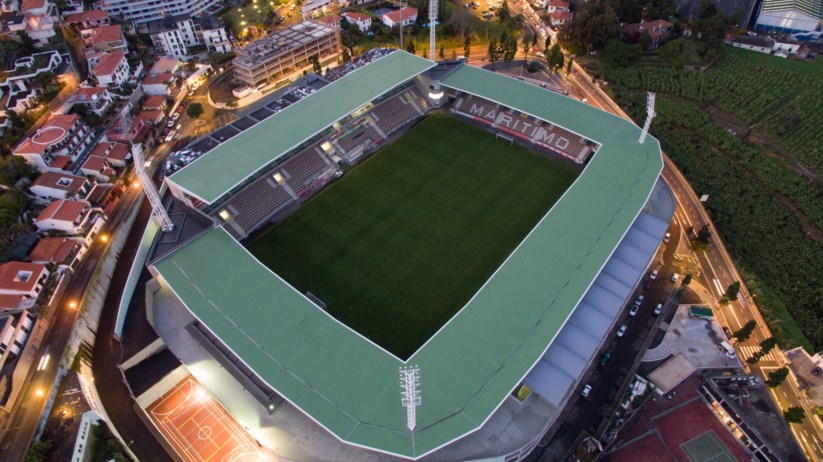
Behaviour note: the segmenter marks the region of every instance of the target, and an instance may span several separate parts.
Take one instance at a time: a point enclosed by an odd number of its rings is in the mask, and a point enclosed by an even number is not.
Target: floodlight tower
[[[142,144],[136,142],[132,147],[132,151],[135,168],[137,176],[152,207],[153,211],[153,216],[159,221],[162,231],[167,232],[173,231],[174,225],[164,207],[161,200],[158,192],[146,168],[146,164],[144,160]]]
[[[420,405],[422,401],[419,388],[420,384],[420,371],[419,366],[414,366],[402,367],[399,369],[400,375],[401,397],[401,404],[406,408],[407,414],[407,427],[412,431],[416,426],[416,407]]]
[[[649,92],[647,94],[647,117],[642,131],[639,140],[640,144],[644,143],[645,139],[647,136],[652,120],[656,115],[654,108],[655,104],[655,93]]]
[[[438,0],[429,0],[429,14],[430,44],[430,60],[435,62],[436,54],[436,27],[438,12]]]

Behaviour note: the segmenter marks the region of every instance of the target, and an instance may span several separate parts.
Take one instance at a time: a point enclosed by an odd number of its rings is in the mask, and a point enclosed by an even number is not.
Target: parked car
[[[668,243],[670,240],[670,234],[668,231],[665,235],[664,240],[663,238],[664,243]]]
[[[654,280],[657,278],[658,274],[658,270],[655,269],[650,273],[649,278],[650,280]]]
[[[624,335],[626,331],[628,326],[626,324],[622,324],[618,329],[616,333],[616,337],[620,338]]]
[[[609,361],[611,356],[611,352],[606,352],[601,358],[600,362],[600,366],[605,366]]]
[[[678,281],[679,275],[676,273],[674,273],[671,278],[671,282],[674,283],[676,283]]]
[[[584,397],[584,398],[589,396],[592,389],[592,387],[590,384],[586,384],[583,389],[581,393],[581,396]]]
[[[634,302],[634,304],[639,305],[643,302],[644,298],[644,296],[645,295],[641,294],[640,295],[639,294]]]
[[[663,307],[663,303],[661,302],[655,306],[653,313],[655,316],[660,314],[662,311]]]
[[[724,326],[723,325],[722,329],[724,333],[727,338],[731,339],[733,335],[729,328]]]
[[[639,305],[636,304],[632,306],[629,312],[629,316],[634,316],[638,313],[639,309]]]

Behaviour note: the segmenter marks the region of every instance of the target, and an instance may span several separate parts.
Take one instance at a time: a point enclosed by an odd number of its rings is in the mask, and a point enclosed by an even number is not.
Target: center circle
[[[200,440],[204,440],[209,439],[212,433],[212,430],[210,426],[204,426],[199,429],[197,435]]]

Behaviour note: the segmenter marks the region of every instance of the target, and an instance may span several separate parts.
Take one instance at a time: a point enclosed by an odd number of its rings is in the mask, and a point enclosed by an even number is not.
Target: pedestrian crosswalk
[[[744,363],[749,358],[753,356],[761,350],[760,346],[737,346],[736,349],[741,357],[741,359]],[[778,351],[776,349],[772,349],[770,352],[760,358],[760,362],[769,361],[780,363],[781,362]]]

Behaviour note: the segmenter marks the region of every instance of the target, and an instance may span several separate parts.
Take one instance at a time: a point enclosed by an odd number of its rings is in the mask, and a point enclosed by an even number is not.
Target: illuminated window
[[[231,220],[232,219],[232,215],[231,214],[227,209],[222,209],[219,213],[220,218],[225,221],[227,222]]]
[[[285,183],[285,179],[281,173],[279,172],[275,172],[272,176],[272,177],[278,184],[282,185]]]

